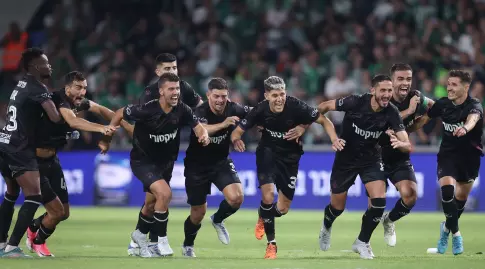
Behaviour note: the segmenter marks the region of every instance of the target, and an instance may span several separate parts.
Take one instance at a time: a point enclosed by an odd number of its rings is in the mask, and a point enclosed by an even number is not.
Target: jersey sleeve
[[[189,106],[189,107],[194,108],[198,105],[201,99],[202,98],[198,95],[190,84],[184,81],[182,81],[181,89],[182,101]]]
[[[483,109],[482,105],[478,102],[473,102],[470,106],[470,108],[468,114],[468,115],[473,114],[478,114],[482,120],[483,118]]]
[[[51,95],[48,91],[47,88],[38,86],[34,86],[32,90],[30,95],[30,99],[39,104],[41,104],[46,101],[51,99]]]
[[[336,101],[335,106],[337,111],[342,111],[346,112],[347,111],[351,111],[356,107],[357,107],[360,96],[358,95],[351,95],[344,97],[334,100]]]
[[[296,105],[296,111],[298,111],[298,115],[299,123],[302,124],[310,124],[314,122],[319,118],[319,114],[317,109],[313,107],[310,106],[304,102],[300,100],[297,100]]]
[[[123,119],[127,121],[132,122],[143,121],[147,119],[150,114],[148,111],[146,104],[140,105],[136,105],[130,104],[123,109]]]
[[[209,123],[208,122],[206,115],[206,111],[203,107],[199,107],[194,110],[194,113],[200,123],[205,124]]]
[[[428,117],[432,118],[436,118],[441,116],[442,115],[442,111],[444,106],[444,99],[440,99],[436,101],[433,106],[429,109],[427,113]]]
[[[236,116],[240,119],[244,119],[248,115],[251,110],[252,109],[248,106],[242,106],[241,104],[237,103],[232,103],[233,111],[232,116]]]
[[[185,104],[183,103],[181,103],[182,112],[181,116],[181,120],[180,122],[183,126],[187,125],[191,128],[193,128],[199,124],[200,123],[197,117],[192,110],[192,109]]]
[[[159,98],[159,94],[154,87],[150,86],[147,86],[139,99],[139,105],[141,105],[147,103],[152,100],[157,99]]]
[[[259,122],[260,122],[261,117],[263,114],[265,103],[261,102],[249,112],[245,118],[241,120],[238,126],[242,128],[243,130],[247,130],[255,126]]]
[[[398,132],[406,130],[405,129],[405,125],[404,127],[403,121],[400,115],[399,111],[396,107],[392,106],[390,106],[388,112],[388,123],[390,127],[394,132]]]

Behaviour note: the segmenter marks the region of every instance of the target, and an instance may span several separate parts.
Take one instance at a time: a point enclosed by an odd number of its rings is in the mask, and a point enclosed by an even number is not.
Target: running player
[[[173,251],[169,245],[167,236],[168,208],[171,198],[171,192],[169,184],[172,174],[174,163],[178,156],[180,141],[180,134],[179,130],[182,126],[189,125],[193,128],[199,142],[206,146],[210,141],[206,129],[200,124],[190,108],[179,100],[180,94],[180,85],[178,76],[172,73],[165,73],[159,78],[160,99],[151,101],[142,105],[130,105],[117,111],[110,124],[118,125],[123,118],[128,121],[135,121],[133,140],[133,148],[130,154],[130,162],[133,173],[143,184],[146,195],[145,204],[139,214],[137,229],[132,233],[131,238],[140,248],[140,256],[144,257],[167,256],[173,255]],[[158,242],[150,247],[146,237],[152,226],[156,229],[156,233],[158,237]]]
[[[220,203],[218,211],[210,217],[219,239],[224,244],[229,244],[230,238],[223,221],[237,211],[243,202],[243,190],[232,160],[228,158],[230,143],[230,133],[238,122],[246,116],[250,109],[228,100],[229,91],[227,82],[221,78],[213,78],[208,84],[207,101],[195,109],[195,114],[207,130],[210,137],[211,144],[204,148],[198,141],[197,137],[192,132],[189,146],[186,152],[184,173],[186,178],[185,183],[188,201],[191,207],[190,214],[184,224],[185,238],[182,251],[183,256],[196,257],[194,250],[194,242],[198,231],[207,209],[207,195],[211,193],[211,186],[212,182],[224,195],[224,200]]]
[[[440,238],[438,242],[438,253],[444,254],[447,250],[450,233],[452,234],[452,253],[456,255],[463,253],[464,249],[462,236],[459,230],[458,221],[465,208],[466,203],[474,182],[478,176],[483,148],[481,140],[483,132],[483,109],[480,101],[469,96],[469,87],[472,80],[470,74],[461,70],[451,70],[449,74],[447,88],[448,96],[440,99],[433,105],[426,115],[419,119],[414,129],[419,128],[432,118],[441,118],[443,125],[443,137],[437,157],[437,173],[441,189],[442,205],[446,220],[440,224]]]
[[[332,223],[344,211],[348,190],[354,183],[356,178],[359,174],[371,199],[371,205],[364,214],[360,233],[352,247],[353,251],[360,254],[362,259],[373,259],[374,255],[369,242],[373,232],[379,223],[384,212],[386,204],[386,177],[381,156],[378,151],[378,138],[390,127],[395,133],[390,140],[392,147],[409,152],[411,148],[402,120],[396,107],[390,103],[393,87],[391,79],[386,75],[377,75],[372,80],[373,94],[351,95],[340,99],[327,101],[320,104],[318,109],[323,115],[329,111],[341,111],[345,112],[341,137],[346,141],[346,147],[341,151],[336,153],[331,175],[331,202],[325,209],[325,215],[319,238],[321,250],[326,251],[330,246]]]
[[[316,109],[309,106],[296,98],[286,95],[286,85],[282,78],[275,76],[271,76],[264,81],[265,93],[265,101],[260,102],[237,127],[231,134],[231,140],[236,150],[241,152],[245,150],[245,145],[241,139],[242,133],[256,125],[262,127],[262,137],[256,151],[257,174],[262,195],[261,205],[259,209],[259,216],[255,231],[256,238],[260,241],[266,232],[267,244],[265,259],[275,259],[277,255],[277,247],[275,237],[275,217],[281,217],[287,213],[292,202],[295,190],[300,158],[303,152],[301,144],[297,142],[305,130],[301,125],[309,125],[316,121],[323,125],[334,141],[338,143],[333,125],[326,117],[320,115]],[[275,184],[278,191],[278,201],[274,204],[274,192]]]
[[[390,212],[384,214],[382,221],[384,228],[384,238],[387,245],[394,247],[396,243],[395,222],[410,213],[417,200],[417,192],[416,179],[413,167],[410,160],[410,153],[392,148],[389,135],[381,135],[379,139],[379,143],[382,149],[382,158],[384,165],[386,176],[399,192],[401,197]],[[405,127],[410,127],[416,119],[426,113],[427,109],[433,105],[434,101],[426,97],[416,90],[411,90],[412,78],[413,73],[410,65],[401,63],[393,65],[390,70],[393,86],[393,93],[390,102],[398,108]]]
[[[30,48],[23,52],[21,61],[23,68],[27,73],[18,83],[11,95],[8,106],[8,113],[6,119],[6,124],[0,132],[0,149],[4,163],[8,165],[7,170],[2,173],[7,174],[6,185],[18,184],[21,188],[25,197],[24,203],[20,209],[15,226],[10,238],[0,238],[0,257],[29,257],[18,246],[23,236],[42,201],[39,177],[39,170],[35,155],[35,146],[36,128],[44,112],[54,122],[60,122],[61,118],[54,104],[46,87],[42,82],[51,76],[52,70],[47,57],[42,50],[35,48]],[[18,193],[7,193],[6,205],[1,207],[0,216],[12,213],[14,203],[9,201],[16,201]],[[11,218],[3,216],[0,220],[0,235],[7,235]],[[54,227],[52,218],[45,218],[42,223],[44,236],[48,236]],[[8,186],[7,190],[15,191],[16,187]]]

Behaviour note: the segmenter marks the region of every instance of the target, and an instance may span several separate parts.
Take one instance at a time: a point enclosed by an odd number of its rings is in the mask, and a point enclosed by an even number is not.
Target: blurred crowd
[[[108,0],[104,1],[86,0],[66,0],[62,1],[46,1],[37,12],[27,28],[30,45],[45,48],[54,69],[51,85],[52,89],[62,87],[62,76],[72,70],[80,70],[87,76],[89,95],[93,100],[114,110],[132,102],[137,102],[145,86],[154,80],[155,58],[161,51],[177,55],[180,76],[194,87],[204,98],[208,80],[212,77],[222,77],[230,82],[232,100],[253,106],[263,99],[263,79],[270,75],[284,76],[289,93],[314,105],[322,101],[354,93],[363,93],[369,91],[371,77],[378,73],[387,73],[393,63],[402,62],[411,64],[414,70],[413,88],[420,90],[425,96],[434,99],[446,96],[446,78],[448,70],[456,68],[469,70],[475,78],[470,90],[471,95],[485,102],[485,15],[485,0],[479,0],[214,0]],[[440,133],[439,122],[432,122],[411,138],[416,144],[433,145],[439,142]],[[305,143],[313,144],[329,143],[321,126],[311,126],[305,137]],[[9,81],[15,74],[8,72],[8,76],[2,74],[2,102],[6,102],[11,88]],[[92,148],[97,143],[90,134],[84,134],[82,139],[71,146],[75,148]],[[130,143],[126,136],[121,135],[116,144],[122,148],[129,148]],[[337,112],[329,115],[338,128],[344,115]],[[258,140],[254,133],[246,139]]]

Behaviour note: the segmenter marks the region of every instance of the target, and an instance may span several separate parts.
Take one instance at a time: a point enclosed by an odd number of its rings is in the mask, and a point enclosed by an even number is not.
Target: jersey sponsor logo
[[[175,139],[177,135],[178,129],[174,129],[176,130],[172,133],[166,134],[154,135],[150,134],[149,137],[156,143],[166,143],[170,142],[170,141]]]
[[[376,139],[380,137],[380,135],[384,132],[380,131],[367,131],[360,129],[354,122],[352,125],[354,128],[355,133],[365,138],[366,139],[371,138]]]
[[[271,136],[275,138],[278,138],[283,139],[283,137],[284,137],[286,133],[282,132],[278,132],[270,130],[266,128],[265,129],[270,135]]]
[[[251,110],[249,106],[244,106],[244,110],[246,113],[250,111]]]
[[[464,126],[464,122],[462,122],[455,124],[451,124],[443,122],[443,124],[445,131],[451,132],[452,133],[456,131],[458,129]]]
[[[17,90],[13,90],[13,91],[10,97],[10,100],[15,100],[16,96],[17,96],[18,92]]]
[[[220,136],[214,137],[209,137],[210,143],[213,144],[220,144],[224,141],[226,140],[228,133],[225,134]]]
[[[11,135],[10,134],[0,133],[0,143],[9,144],[10,142]]]
[[[17,87],[21,88],[25,88],[27,84],[27,82],[25,81],[18,81]]]

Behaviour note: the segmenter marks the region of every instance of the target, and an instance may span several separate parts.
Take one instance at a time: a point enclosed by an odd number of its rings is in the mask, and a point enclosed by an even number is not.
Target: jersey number
[[[9,118],[9,124],[5,126],[6,130],[10,132],[17,130],[17,122],[16,118],[17,110],[15,106],[9,106],[8,111],[8,113],[11,113],[11,115]]]
[[[63,190],[67,190],[66,182],[64,178],[61,178],[61,189]]]
[[[291,189],[295,189],[296,185],[296,183],[297,177],[290,177],[290,181],[288,185],[289,188]]]

